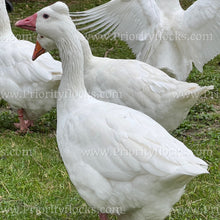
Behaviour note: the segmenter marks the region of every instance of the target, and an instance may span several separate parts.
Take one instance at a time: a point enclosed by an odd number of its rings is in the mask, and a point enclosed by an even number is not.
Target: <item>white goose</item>
[[[207,173],[207,164],[202,160],[194,156],[192,152],[182,143],[173,137],[162,127],[156,122],[144,114],[127,107],[97,100],[87,93],[84,83],[84,63],[83,52],[76,29],[69,15],[68,7],[63,2],[58,2],[48,7],[44,8],[28,18],[17,22],[16,26],[36,31],[40,34],[54,40],[59,51],[62,62],[63,74],[58,92],[70,94],[57,100],[57,139],[59,150],[71,180],[82,197],[90,206],[102,212],[108,212],[119,215],[118,220],[155,220],[164,219],[169,213],[173,204],[179,200],[184,191],[185,185],[194,177],[200,174]],[[107,219],[107,214],[101,213],[99,219]]]
[[[72,16],[78,16],[82,18],[74,20],[77,25],[88,24],[86,27],[81,28],[81,30],[91,28],[90,32],[100,30],[99,33],[112,34],[119,37],[126,42],[136,55],[137,59],[143,61],[164,71],[179,80],[186,80],[192,68],[192,63],[194,63],[198,70],[202,72],[203,65],[220,53],[220,0],[198,0],[185,11],[180,6],[179,0],[112,0],[107,3],[86,11],[75,13],[71,13]]]
[[[175,130],[186,117],[190,109],[196,102],[202,94],[213,88],[212,86],[202,87],[194,83],[189,83],[178,81],[168,76],[163,72],[145,63],[135,60],[112,59],[93,56],[88,41],[80,32],[76,31],[82,47],[84,56],[84,78],[86,88],[89,94],[100,100],[122,105],[141,111],[155,120],[169,131]],[[37,42],[34,58],[45,52],[40,46],[41,45],[49,51],[50,50],[56,48],[56,46],[52,40],[38,35],[38,39],[40,45]]]
[[[57,91],[61,77],[62,69],[61,63],[53,59],[51,55],[47,53],[36,62],[31,61],[31,57],[34,48],[34,44],[28,41],[20,40],[17,39],[12,32],[8,15],[6,9],[5,0],[0,0],[0,96],[8,102],[12,108],[18,110],[19,122],[20,123],[15,125],[22,131],[27,131],[29,126],[32,124],[32,120],[34,120],[51,109],[51,108],[56,106],[56,97],[55,93]],[[23,117],[25,115],[29,121],[25,121]]]

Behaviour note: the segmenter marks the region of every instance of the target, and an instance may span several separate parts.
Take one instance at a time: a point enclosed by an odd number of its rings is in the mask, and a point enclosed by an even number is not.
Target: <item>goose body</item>
[[[105,58],[93,56],[88,42],[82,34],[77,31],[77,34],[83,50],[84,58],[84,78],[87,91],[94,97],[100,100],[122,105],[141,111],[155,120],[169,131],[175,130],[186,117],[190,109],[196,102],[202,94],[214,87],[210,86],[202,87],[195,83],[182,82],[174,79],[158,69],[143,62],[137,60],[115,59]],[[38,35],[38,40],[42,47],[49,50],[56,48],[56,47],[52,40]]]
[[[34,49],[34,44],[28,41],[18,40],[14,35],[11,30],[9,19],[6,9],[4,0],[0,0],[0,96],[8,102],[13,109],[23,109],[23,110],[20,116],[23,117],[23,113],[29,120],[34,120],[51,109],[51,108],[56,106],[56,95],[61,77],[62,69],[61,63],[53,59],[49,53],[43,55],[37,62],[34,62],[30,59]],[[22,129],[27,129],[24,124]]]
[[[73,20],[78,25],[85,25],[81,30],[90,29],[90,32],[98,30],[100,34],[113,35],[127,42],[128,46],[132,49],[137,59],[145,62],[162,70],[179,80],[186,80],[192,68],[192,63],[194,63],[198,70],[202,72],[203,65],[220,53],[220,45],[219,41],[220,35],[220,0],[198,0],[186,10],[183,10],[178,0],[123,0],[112,0],[104,4],[89,10],[81,12],[71,13],[72,16],[80,18]]]
[[[33,15],[16,23],[18,27],[35,30],[40,34],[54,40],[59,51],[62,62],[63,74],[59,88],[59,92],[72,94],[66,97],[61,97],[57,102],[57,140],[60,153],[71,180],[82,197],[92,207],[102,212],[108,212],[119,215],[118,219],[123,220],[153,220],[164,219],[169,213],[173,204],[178,201],[184,191],[185,185],[194,177],[200,174],[207,173],[207,164],[196,156],[182,143],[170,135],[165,129],[152,119],[144,114],[128,107],[101,101],[94,98],[87,93],[84,83],[84,64],[83,51],[74,25],[69,15],[68,7],[63,2],[58,2],[39,11]],[[105,215],[100,215],[100,219],[107,219]]]

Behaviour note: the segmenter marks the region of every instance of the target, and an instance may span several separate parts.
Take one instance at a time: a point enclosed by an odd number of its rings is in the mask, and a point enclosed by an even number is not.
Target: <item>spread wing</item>
[[[220,36],[220,0],[198,0],[183,13],[183,25],[181,28],[183,33],[189,34],[195,39],[189,40],[187,50],[191,50],[192,59],[197,68],[201,71],[204,64],[214,57],[219,54],[220,50],[220,40],[219,42]]]
[[[159,30],[160,26],[161,18],[160,11],[157,5],[154,0],[112,0],[112,1],[89,10],[82,12],[70,13],[71,16],[80,18],[74,20],[75,25],[83,25],[88,24],[79,30],[90,29],[89,33],[90,32],[99,31],[98,34],[104,34],[108,36],[114,35],[127,42],[129,46],[137,56],[142,49],[148,51],[153,50],[152,46],[156,46],[152,42],[156,40],[152,37]]]

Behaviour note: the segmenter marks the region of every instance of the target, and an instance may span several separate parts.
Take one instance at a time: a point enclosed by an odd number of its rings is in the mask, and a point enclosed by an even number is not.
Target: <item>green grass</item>
[[[58,151],[55,135],[56,123],[56,111],[54,110],[40,118],[32,129],[33,133],[22,135],[17,135],[12,124],[18,120],[16,114],[12,112],[7,103],[1,100],[0,105],[0,169],[1,173],[0,184],[0,219],[22,220],[27,219],[70,219],[91,220],[98,219],[97,214],[94,210],[90,209],[80,197],[70,181]],[[214,85],[215,89],[202,97],[199,101],[191,110],[187,118],[173,134],[177,138],[185,143],[195,154],[209,163],[209,175],[200,176],[191,181],[186,188],[186,192],[178,203],[174,206],[173,211],[167,219],[172,220],[215,220],[220,219],[220,176],[219,172],[220,150],[220,126],[219,128],[220,114],[219,92],[220,86],[220,55],[204,66],[204,72],[200,73],[194,68],[188,80],[190,82],[195,82],[201,85]],[[32,14],[41,8],[56,1],[21,1],[17,0],[14,4],[14,11],[10,16],[14,33],[19,36],[34,42],[36,37],[34,33],[16,28],[13,25],[16,20],[23,18]],[[109,52],[108,56],[116,58],[134,58],[134,56],[128,48],[125,43],[118,41],[100,41],[90,40],[91,47],[94,55],[103,56],[107,50],[113,47],[113,50]],[[93,7],[107,1],[98,0],[65,1],[70,7],[70,11],[82,10]],[[187,7],[194,1],[182,1],[183,7]],[[57,52],[52,53],[57,57]]]

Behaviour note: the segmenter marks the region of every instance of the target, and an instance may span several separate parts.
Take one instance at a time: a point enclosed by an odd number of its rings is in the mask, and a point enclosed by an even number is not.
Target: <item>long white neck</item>
[[[65,25],[68,31],[64,31],[61,38],[55,42],[59,52],[62,63],[63,71],[63,76],[59,88],[59,97],[58,102],[65,103],[69,101],[72,102],[77,99],[82,98],[86,98],[88,95],[84,83],[84,58],[82,48],[74,25],[70,18],[70,22],[66,22]]]
[[[85,37],[78,31],[77,32],[78,36],[81,44],[84,56],[84,63],[85,65],[88,64],[93,56],[92,53],[89,43]]]
[[[5,0],[0,0],[0,39],[3,39],[8,36],[13,35],[12,32],[9,18],[6,8]]]

